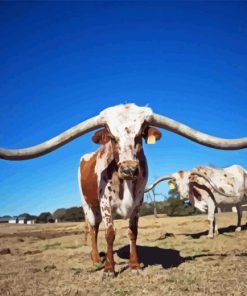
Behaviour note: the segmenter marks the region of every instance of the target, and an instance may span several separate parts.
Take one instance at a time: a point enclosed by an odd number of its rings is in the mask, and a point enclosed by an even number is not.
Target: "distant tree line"
[[[82,207],[72,207],[67,209],[63,208],[61,208],[57,209],[52,215],[50,212],[44,212],[40,214],[37,218],[36,222],[39,223],[52,223],[56,221],[61,222],[77,222],[84,221],[84,213]]]
[[[165,194],[157,193],[154,189],[145,195],[145,201],[142,206],[140,210],[140,216],[151,215],[165,214],[169,216],[184,216],[191,215],[200,214],[200,211],[196,209],[188,203],[185,204],[181,199],[180,201],[179,193],[176,188],[170,190],[167,196],[163,195]],[[55,221],[62,222],[80,222],[85,220],[84,213],[82,207],[72,207],[67,209],[65,208],[61,208],[57,209],[54,213],[46,212],[42,212],[37,216],[24,213],[17,217],[24,217],[28,220],[34,220],[38,223],[54,223]],[[162,196],[164,201],[156,201],[157,196]],[[113,214],[114,219],[121,219],[121,217],[117,214]],[[11,217],[7,215],[3,217]]]

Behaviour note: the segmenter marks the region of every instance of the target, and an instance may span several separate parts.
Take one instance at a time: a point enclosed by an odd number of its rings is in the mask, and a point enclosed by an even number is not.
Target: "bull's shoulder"
[[[97,152],[92,152],[90,153],[84,154],[80,159],[80,163],[84,162],[82,161],[86,162],[90,161],[91,157],[92,159],[93,157],[96,153]]]

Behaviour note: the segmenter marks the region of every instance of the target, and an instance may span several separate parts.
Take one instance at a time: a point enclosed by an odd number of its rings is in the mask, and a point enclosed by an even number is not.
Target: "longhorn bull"
[[[115,231],[113,226],[112,211],[116,210],[123,218],[129,218],[130,258],[129,266],[133,269],[141,269],[137,254],[136,245],[138,222],[138,212],[143,200],[144,191],[148,175],[147,163],[142,146],[143,137],[147,143],[153,143],[161,138],[161,134],[156,128],[161,128],[176,133],[202,145],[220,149],[230,150],[247,148],[247,138],[233,139],[224,139],[211,136],[193,129],[183,124],[161,115],[155,114],[149,107],[139,107],[133,104],[113,106],[103,111],[98,115],[77,125],[57,136],[41,144],[28,148],[15,150],[0,148],[0,158],[8,160],[23,160],[38,157],[48,153],[66,144],[76,138],[96,129],[103,128],[92,137],[93,142],[103,145],[95,152],[84,156],[81,160],[79,170],[79,183],[83,199],[86,219],[90,227],[92,246],[91,256],[94,263],[100,262],[97,246],[97,237],[99,224],[103,218],[106,230],[105,234],[107,245],[107,252],[104,273],[109,274],[114,274],[113,245],[115,237]]]

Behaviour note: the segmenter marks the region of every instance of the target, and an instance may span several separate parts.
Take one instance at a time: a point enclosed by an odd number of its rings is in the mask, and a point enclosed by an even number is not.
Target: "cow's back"
[[[198,178],[200,184],[202,183],[209,188],[212,192],[214,196],[215,201],[218,205],[223,204],[230,204],[234,205],[242,202],[244,195],[243,193],[245,180],[244,181],[245,171],[240,165],[234,165],[229,167],[220,169],[216,168],[207,167],[203,167],[200,171],[206,175],[212,180],[212,184],[213,184],[224,194],[220,194],[214,191],[211,185],[205,180]],[[230,195],[232,196],[225,196]]]

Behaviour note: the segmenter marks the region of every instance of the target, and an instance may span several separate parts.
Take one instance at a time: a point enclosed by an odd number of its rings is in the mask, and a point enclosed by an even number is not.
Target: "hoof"
[[[241,231],[241,227],[237,227],[235,230],[235,232],[240,232]]]
[[[212,239],[214,238],[214,235],[213,234],[209,234],[208,233],[207,238]]]
[[[111,271],[105,272],[104,270],[102,277],[102,281],[109,279],[115,278],[115,272]]]

